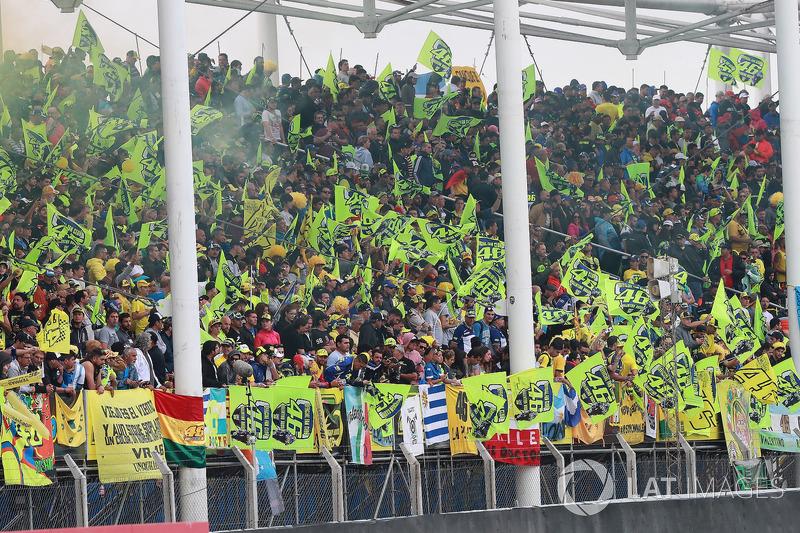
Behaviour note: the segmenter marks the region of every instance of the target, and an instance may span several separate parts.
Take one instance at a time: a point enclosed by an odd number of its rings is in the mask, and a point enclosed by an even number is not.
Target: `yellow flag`
[[[65,353],[69,352],[70,340],[70,327],[68,315],[62,311],[54,309],[47,323],[37,335],[37,341],[41,350],[45,352],[54,352]]]
[[[94,74],[93,83],[102,87],[107,91],[113,102],[117,102],[122,94],[124,88],[124,84],[130,77],[129,71],[123,66],[112,61],[105,55],[101,53],[92,57],[94,69]]]
[[[325,72],[323,80],[323,85],[327,86],[330,90],[335,102],[338,101],[338,87],[336,67],[333,59],[331,54],[329,52],[329,58]]]
[[[55,399],[57,428],[56,441],[59,445],[67,447],[76,447],[82,445],[86,440],[86,420],[82,397],[78,396],[72,407],[68,406],[57,393]]]
[[[100,53],[104,53],[104,49],[95,31],[86,18],[81,9],[79,15],[74,34],[73,41],[73,47],[79,48],[92,57]]]
[[[777,389],[778,391],[777,379],[766,354],[762,354],[740,368],[734,375],[734,379],[743,385],[742,386],[760,402],[766,404],[774,404],[778,403]]]

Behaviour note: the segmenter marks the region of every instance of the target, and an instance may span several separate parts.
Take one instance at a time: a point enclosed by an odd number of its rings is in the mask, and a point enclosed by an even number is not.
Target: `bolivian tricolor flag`
[[[155,404],[162,432],[167,461],[183,466],[194,468],[205,468],[205,444],[203,402],[202,397],[186,396],[168,393],[156,390],[154,394]]]

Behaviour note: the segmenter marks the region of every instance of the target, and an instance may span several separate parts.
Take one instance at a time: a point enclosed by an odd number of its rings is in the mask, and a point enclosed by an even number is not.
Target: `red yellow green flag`
[[[205,468],[205,433],[203,404],[202,397],[186,396],[168,393],[160,391],[154,391],[154,397],[156,409],[161,427],[166,458],[170,462],[183,466],[194,468]]]

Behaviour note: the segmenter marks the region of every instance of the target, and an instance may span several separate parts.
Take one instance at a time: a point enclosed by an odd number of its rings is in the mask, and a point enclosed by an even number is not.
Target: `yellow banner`
[[[98,394],[93,391],[88,391],[88,407],[92,418],[100,480],[105,483],[161,478],[161,474],[152,456],[153,452],[157,452],[164,458],[164,448],[160,424],[154,403],[152,390],[144,389],[133,389],[116,392],[113,397],[109,394]]]
[[[318,429],[320,429],[319,434],[319,442],[323,444],[327,443],[328,450],[332,450],[341,445],[344,433],[344,423],[342,415],[343,393],[341,389],[335,388],[330,389],[317,389],[319,393],[319,399],[318,408],[320,409]]]
[[[7,398],[8,404],[3,406],[2,421],[2,460],[4,480],[7,485],[42,486],[50,485],[54,476],[54,453],[52,437],[40,417],[33,413],[15,393],[9,392]],[[49,405],[45,396],[44,416],[49,416]]]
[[[620,415],[619,431],[625,439],[631,445],[641,444],[644,440],[644,432],[645,428],[644,413],[642,409],[630,394],[623,394],[622,402],[619,413]]]
[[[477,454],[477,449],[475,445],[472,433],[472,426],[469,414],[469,401],[464,387],[455,387],[450,385],[446,385],[446,399],[448,426],[450,438],[450,447],[451,455],[464,454]]]
[[[487,98],[487,93],[480,75],[474,67],[464,66],[454,66],[452,69],[452,75],[459,77],[465,81],[465,86],[469,91],[472,97],[472,89],[478,86],[481,90],[481,99],[483,104],[485,105]]]
[[[735,461],[747,461],[761,457],[759,431],[750,427],[750,393],[734,380],[722,380],[717,385],[717,393],[729,456],[731,464]]]
[[[57,393],[55,395],[56,421],[57,427],[56,440],[59,445],[67,447],[76,447],[82,444],[86,441],[86,420],[82,397],[78,395],[74,403],[71,407],[66,404]]]
[[[45,352],[52,352],[65,353],[69,352],[70,340],[70,327],[68,315],[58,309],[54,309],[47,323],[36,336],[37,341],[40,349]]]
[[[35,371],[30,373],[2,380],[0,380],[0,386],[4,389],[11,389],[26,385],[38,383],[42,381],[41,372],[39,371]]]
[[[709,437],[713,434],[716,438],[720,436],[719,419],[716,412],[718,408],[715,399],[715,389],[716,385],[715,381],[714,368],[709,369],[697,369],[695,374],[699,388],[699,392],[703,401],[703,405],[700,410],[690,417],[683,412],[680,412],[680,418],[682,430],[688,439],[690,435],[700,435]]]

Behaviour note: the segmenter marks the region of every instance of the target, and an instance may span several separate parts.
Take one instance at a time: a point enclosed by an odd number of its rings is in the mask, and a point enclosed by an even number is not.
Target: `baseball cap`
[[[38,323],[34,320],[28,317],[23,317],[19,322],[19,327],[22,329],[33,326],[38,328],[39,327]]]
[[[15,338],[15,342],[22,342],[25,344],[36,344],[35,339],[30,335],[23,331],[21,331],[16,334]]]
[[[476,316],[476,312],[474,309],[470,309],[466,311],[465,316],[467,318],[475,318]]]
[[[689,239],[691,241],[700,242],[701,240],[699,235],[695,233],[691,233],[693,234],[690,234]]]

